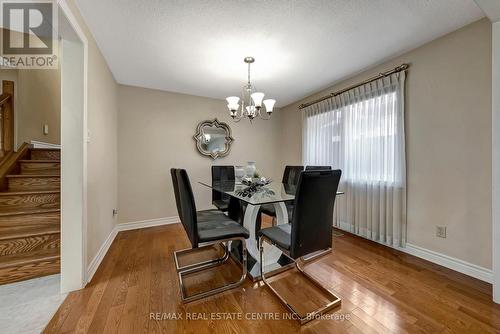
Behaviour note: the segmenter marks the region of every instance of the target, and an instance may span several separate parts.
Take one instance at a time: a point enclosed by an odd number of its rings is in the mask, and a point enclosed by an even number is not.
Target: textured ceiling
[[[253,56],[257,59],[252,68],[252,80],[258,89],[277,99],[279,106],[284,106],[328,86],[338,80],[459,28],[484,16],[473,0],[286,0],[260,1],[184,0],[77,0],[78,5],[118,83],[216,98],[239,94],[246,79],[246,67],[242,60],[246,56]]]

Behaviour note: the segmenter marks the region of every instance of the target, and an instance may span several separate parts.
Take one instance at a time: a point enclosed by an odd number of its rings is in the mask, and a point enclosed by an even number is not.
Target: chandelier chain
[[[251,64],[249,62],[248,65],[248,84],[249,86],[251,81],[250,80],[250,68]]]

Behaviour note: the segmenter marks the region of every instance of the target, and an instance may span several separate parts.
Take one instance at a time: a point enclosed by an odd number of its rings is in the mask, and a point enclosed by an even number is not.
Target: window
[[[370,239],[393,246],[404,247],[406,240],[406,180],[404,117],[404,91],[405,73],[399,72],[359,87],[303,109],[303,161],[305,165],[328,165],[342,170],[341,189],[345,192],[345,196],[340,196],[335,204],[334,225]]]
[[[305,115],[304,134],[304,165],[329,165],[343,169],[343,181],[356,182],[381,182],[391,184],[401,181],[401,173],[397,167],[398,155],[402,152],[399,148],[399,139],[403,132],[397,127],[401,121],[398,112],[398,99],[396,91],[391,91],[374,97],[362,98],[357,101],[343,105],[328,104],[329,110]]]

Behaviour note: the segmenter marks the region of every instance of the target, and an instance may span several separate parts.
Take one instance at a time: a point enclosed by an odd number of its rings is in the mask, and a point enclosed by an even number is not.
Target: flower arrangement
[[[262,188],[266,185],[270,184],[272,181],[271,179],[267,179],[264,177],[256,178],[258,177],[252,178],[244,177],[241,179],[241,183],[245,186],[247,186],[245,188],[241,190],[237,190],[236,193],[237,195],[245,197],[250,197],[257,192],[267,193],[270,192],[275,193],[271,191],[273,190]]]

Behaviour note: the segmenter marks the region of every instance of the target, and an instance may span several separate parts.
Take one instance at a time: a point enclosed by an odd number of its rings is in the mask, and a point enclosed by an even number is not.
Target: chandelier
[[[253,57],[245,57],[244,61],[248,66],[248,79],[247,84],[243,87],[241,97],[241,106],[240,103],[240,98],[236,96],[231,96],[226,98],[230,115],[235,122],[238,122],[245,117],[252,121],[254,118],[259,117],[265,120],[270,119],[276,99],[269,99],[263,100],[265,94],[261,92],[257,92],[255,88],[251,83],[250,76],[250,65],[256,61]],[[267,117],[262,112],[262,104],[264,104]]]

